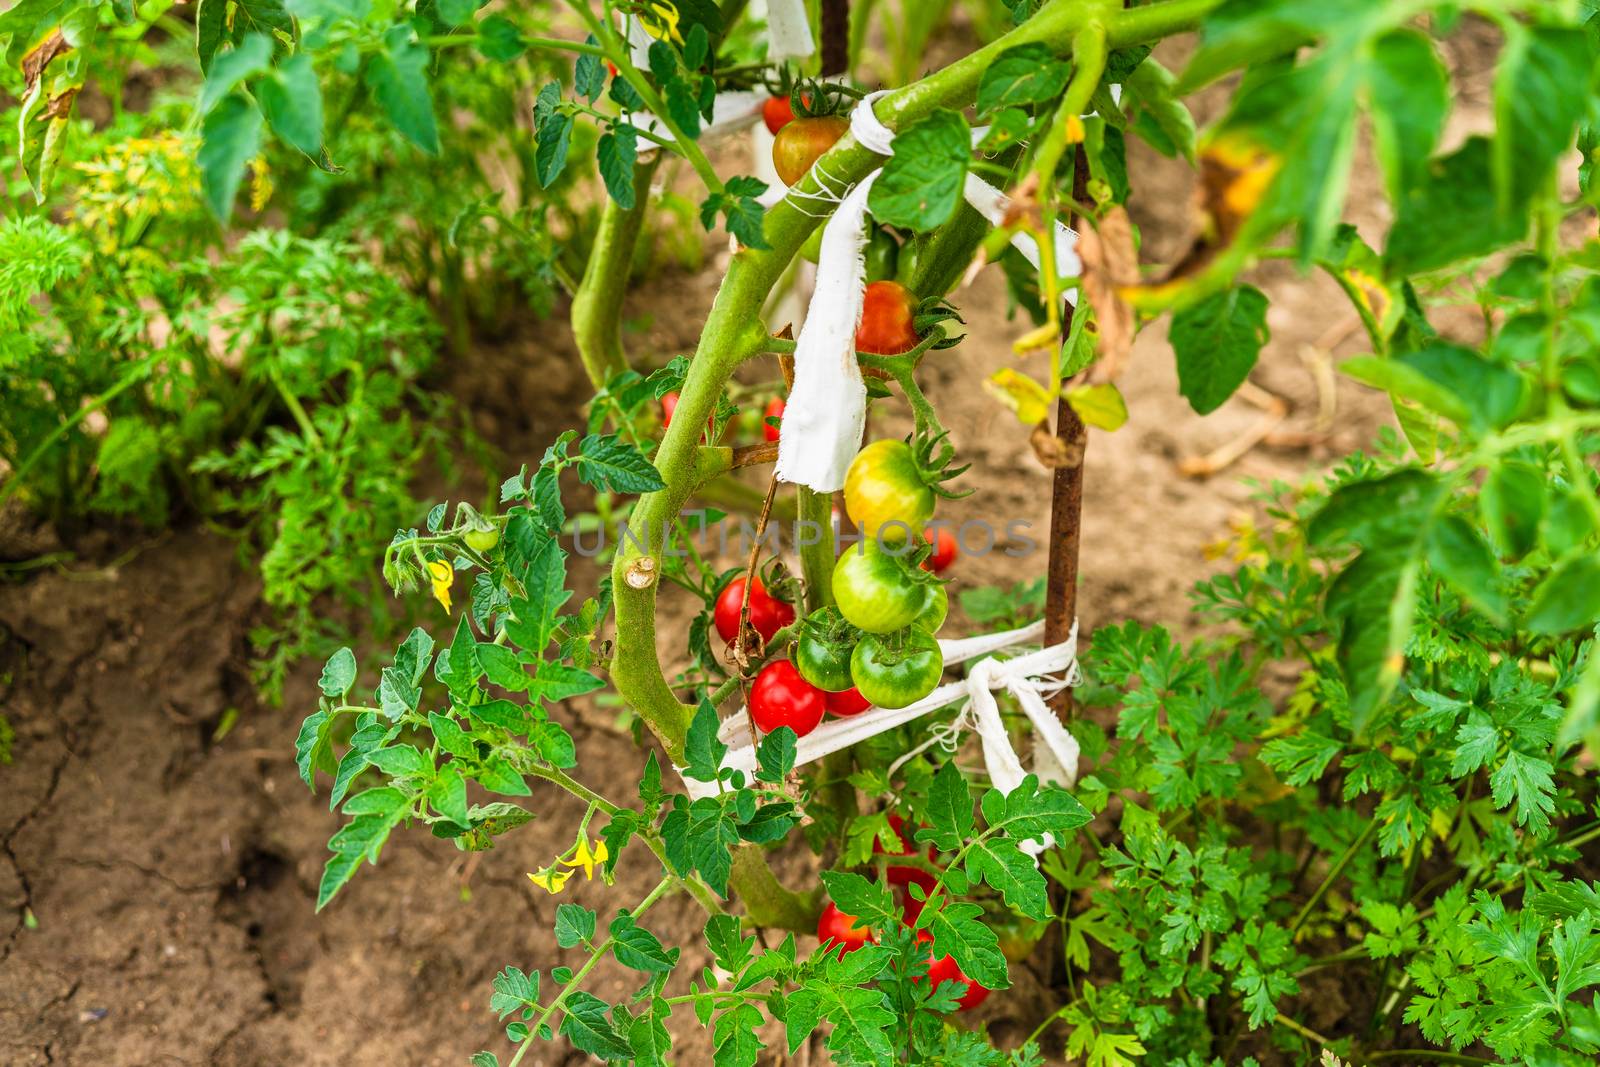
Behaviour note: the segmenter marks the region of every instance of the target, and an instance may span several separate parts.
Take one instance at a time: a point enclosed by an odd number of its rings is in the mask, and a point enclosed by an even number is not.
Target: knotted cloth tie
[[[1077,682],[1077,624],[1062,643],[1001,660],[990,653],[1034,642],[1044,634],[1043,620],[1019,629],[939,643],[947,665],[976,659],[963,680],[940,686],[919,701],[900,709],[870,708],[856,715],[826,722],[797,741],[796,766],[805,765],[959,701],[962,707],[952,722],[932,727],[929,740],[907,754],[890,767],[890,774],[908,759],[936,744],[954,752],[966,730],[978,733],[990,781],[1004,793],[1014,790],[1027,773],[1009,739],[994,693],[1003,690],[1012,694],[1031,726],[1035,737],[1033,772],[1043,781],[1069,787],[1075,783],[1080,747],[1045,702],[1050,696]],[[728,750],[721,766],[743,771],[748,782],[757,770],[756,749],[748,740]],[[749,715],[743,707],[719,725],[719,739],[731,746],[736,738],[749,737]],[[691,799],[717,795],[718,784],[684,778]],[[1035,856],[1051,843],[1047,840],[1024,843],[1023,850]]]

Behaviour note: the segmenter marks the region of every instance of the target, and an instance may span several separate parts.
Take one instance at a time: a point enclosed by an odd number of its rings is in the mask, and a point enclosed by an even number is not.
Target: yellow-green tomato
[[[910,625],[926,608],[928,596],[925,582],[904,556],[894,556],[869,539],[847,549],[837,561],[832,578],[832,588],[836,604],[846,621],[862,630],[872,633],[888,633]]]
[[[479,553],[488,552],[496,546],[500,537],[498,528],[480,529],[473,528],[468,530],[463,534],[463,539],[468,547]]]
[[[937,634],[947,617],[949,601],[948,594],[943,584],[928,584],[923,608],[914,621],[914,625],[932,634]]]
[[[844,491],[847,512],[865,537],[879,538],[887,544],[918,536],[934,514],[935,494],[923,479],[909,445],[901,440],[885,439],[871,442],[857,454],[847,470]]]

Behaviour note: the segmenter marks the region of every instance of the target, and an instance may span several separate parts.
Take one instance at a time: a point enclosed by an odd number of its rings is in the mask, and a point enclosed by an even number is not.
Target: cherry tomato
[[[865,250],[866,279],[871,282],[894,278],[899,249],[899,243],[885,230],[880,227],[874,227]]]
[[[772,151],[774,165],[778,175],[785,185],[792,186],[804,178],[818,158],[827,152],[849,128],[849,122],[840,116],[799,117],[783,126],[776,134]]]
[[[493,549],[500,539],[500,533],[498,528],[482,529],[473,528],[466,531],[462,537],[468,547],[480,553],[488,552]]]
[[[986,999],[991,991],[964,974],[951,956],[934,957],[930,946],[928,979],[931,987],[937,989],[940,984],[951,981],[963,984],[967,988],[957,1006],[957,1011],[966,1011],[976,1007]],[[925,931],[918,931],[918,942],[926,941],[931,944],[931,936]]]
[[[889,633],[909,625],[924,609],[928,595],[924,585],[917,580],[919,573],[902,558],[892,554],[869,539],[851,547],[840,556],[832,576],[832,589],[839,611],[849,623],[870,633]]]
[[[830,901],[824,907],[818,921],[817,936],[824,945],[833,944],[838,945],[838,959],[874,940],[870,928],[859,924],[856,918],[840,911],[836,905]]]
[[[919,473],[912,449],[906,442],[894,439],[882,439],[868,444],[855,456],[847,470],[844,490],[846,510],[863,534],[891,543],[905,540],[911,531],[923,529],[934,514],[935,494]]]
[[[859,351],[887,355],[903,353],[915,347],[919,341],[913,324],[916,299],[909,289],[895,281],[881,280],[867,284],[863,297],[862,318],[856,334],[855,346]]]
[[[959,553],[957,538],[954,533],[945,526],[940,525],[924,531],[924,540],[933,545],[935,550],[921,563],[923,568],[940,575],[954,563]]]
[[[662,414],[662,422],[664,427],[670,427],[680,396],[677,391],[665,393],[660,399],[660,403]]]
[[[903,887],[913,884],[920,885],[925,896],[932,891],[937,883],[937,875],[917,867],[895,865],[886,867],[887,882],[903,891]],[[900,844],[899,849],[891,851],[884,849],[879,841],[874,839],[873,853],[894,856],[910,856],[915,852],[910,842],[913,833],[900,815],[891,813],[887,819]],[[923,901],[916,900],[906,891],[902,904],[906,923],[914,922],[923,907]],[[925,856],[931,863],[936,857],[935,849],[930,844]]]
[[[763,414],[763,429],[764,439],[769,442],[777,442],[780,437],[780,430],[779,426],[765,420],[768,419],[781,419],[786,407],[786,402],[781,398],[775,398],[766,405]]]
[[[751,624],[764,640],[770,641],[776,632],[794,621],[796,615],[792,605],[770,596],[757,575],[750,593],[749,616]],[[713,614],[715,626],[724,642],[731,642],[736,638],[741,604],[744,595],[745,579],[741,577],[731,582],[718,597]]]
[[[762,108],[762,116],[765,124],[770,133],[776,134],[795,118],[791,102],[788,95],[771,97],[764,102]]]
[[[929,585],[927,589],[927,596],[922,610],[914,621],[913,625],[932,634],[936,634],[943,624],[948,614],[948,593],[942,585]]]
[[[846,630],[836,608],[822,608],[817,615],[809,616],[794,646],[793,660],[803,678],[828,693],[840,693],[851,688],[850,657],[853,647],[837,631]]]
[[[928,695],[938,683],[943,671],[943,654],[934,638],[924,630],[913,627],[901,633],[886,637],[872,633],[865,634],[852,654],[851,665],[852,678],[863,696],[878,707],[895,709],[905,707]]]
[[[756,726],[764,735],[786,725],[801,737],[810,733],[822,720],[826,710],[823,692],[804,680],[789,660],[779,660],[766,664],[758,674],[750,690],[749,709]]]
[[[860,695],[860,691],[853,686],[841,692],[831,692],[826,694],[826,704],[828,712],[839,717],[849,717],[860,713],[871,707],[871,703]]]

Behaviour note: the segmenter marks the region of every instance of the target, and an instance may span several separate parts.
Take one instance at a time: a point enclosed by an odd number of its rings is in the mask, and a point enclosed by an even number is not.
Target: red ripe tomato
[[[610,59],[605,60],[605,64],[611,76],[616,77],[619,72],[617,67]]]
[[[981,1004],[991,991],[965,975],[951,956],[934,957],[930,947],[928,980],[931,988],[937,989],[942,982],[953,981],[966,985],[966,991],[959,1000],[957,1011],[967,1011]],[[931,942],[931,936],[924,930],[918,932],[918,942]]]
[[[807,735],[822,721],[825,713],[825,694],[804,679],[789,660],[779,660],[767,664],[758,674],[751,688],[749,708],[756,727],[764,734],[788,725],[800,737]]]
[[[898,354],[911,350],[919,341],[913,322],[916,301],[910,290],[894,281],[883,280],[870,283],[864,291],[862,318],[856,334],[855,346],[859,351],[884,355]]]
[[[899,865],[886,867],[887,880],[892,886],[903,887],[913,884],[921,886],[925,895],[931,893],[937,882],[937,877],[930,872],[916,867]],[[904,819],[896,814],[890,814],[887,819],[901,846],[895,851],[885,850],[879,841],[874,841],[873,850],[875,854],[906,856],[912,855],[914,851],[908,839],[912,836],[913,831],[909,833]],[[907,891],[904,901],[907,922],[915,921],[924,903],[910,896]],[[937,853],[931,844],[927,851],[927,859],[932,863]]]
[[[785,185],[793,186],[806,175],[817,160],[832,147],[849,128],[849,122],[840,116],[798,117],[784,126],[776,134],[772,150],[773,162],[778,175]]]
[[[830,901],[824,907],[818,922],[817,936],[824,945],[831,943],[839,946],[837,956],[842,959],[843,955],[860,948],[874,939],[870,929],[864,925],[857,925],[858,919],[840,911],[836,905]]]
[[[922,568],[940,575],[953,564],[958,555],[958,542],[954,533],[944,526],[939,526],[935,529],[930,529],[924,532],[924,540],[934,546],[934,551],[921,564]]]
[[[662,414],[662,422],[664,427],[670,427],[680,396],[677,391],[665,393],[660,399],[660,403]]]
[[[854,686],[843,691],[826,693],[827,710],[836,716],[847,717],[858,714],[872,705],[864,698]]]
[[[770,133],[776,134],[795,118],[791,102],[788,95],[771,97],[764,102],[762,108],[762,116],[765,124]]]
[[[763,413],[763,431],[765,440],[769,442],[777,442],[780,437],[780,427],[765,420],[772,418],[781,420],[787,403],[781,398],[774,398],[767,405]]]
[[[770,641],[776,632],[795,621],[795,607],[784,601],[778,600],[767,593],[758,575],[750,592],[749,615],[750,623],[765,641]],[[713,614],[715,626],[724,642],[732,642],[737,635],[739,615],[745,587],[745,579],[741,577],[731,582],[718,597]]]

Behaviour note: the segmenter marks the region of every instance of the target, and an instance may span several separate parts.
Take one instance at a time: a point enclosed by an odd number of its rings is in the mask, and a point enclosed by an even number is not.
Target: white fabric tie
[[[890,774],[907,760],[937,743],[952,752],[967,729],[978,733],[990,781],[1003,792],[1013,791],[1027,773],[1006,732],[994,694],[999,689],[1011,693],[1031,725],[1036,739],[1034,769],[1041,781],[1069,787],[1075,783],[1080,747],[1044,701],[1065,687],[1077,684],[1077,623],[1062,643],[1006,659],[996,659],[991,653],[1038,640],[1045,630],[1042,620],[1020,629],[963,639],[938,641],[947,665],[977,659],[965,679],[938,687],[922,699],[901,709],[869,708],[856,715],[827,721],[797,742],[796,766],[805,765],[961,700],[963,707],[952,722],[932,727],[929,740],[891,765]],[[718,737],[730,747],[722,767],[744,771],[748,782],[757,768],[755,747],[748,741],[733,747],[736,738],[748,738],[751,723],[743,707],[720,724]],[[686,791],[695,799],[718,794],[719,785],[685,778]],[[1024,842],[1023,850],[1036,857],[1051,841]]]
[[[768,59],[779,61],[794,58],[803,58],[814,54],[815,47],[804,0],[767,0],[766,11],[769,44]]]

